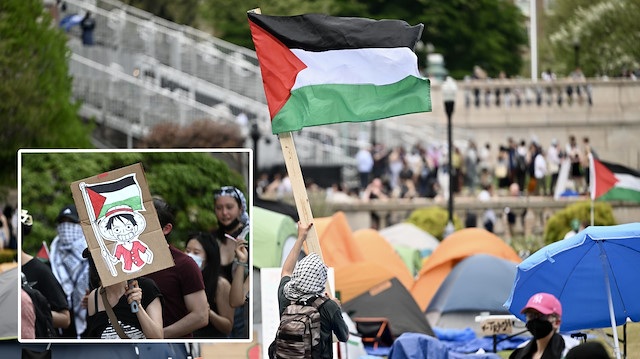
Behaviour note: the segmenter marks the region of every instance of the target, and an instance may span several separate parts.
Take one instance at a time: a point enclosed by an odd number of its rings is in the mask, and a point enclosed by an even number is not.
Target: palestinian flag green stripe
[[[628,188],[618,187],[613,187],[613,188],[598,198],[598,200],[611,201],[619,200],[622,201],[631,201],[640,203],[640,190],[636,190]]]
[[[135,196],[137,197],[132,197],[110,203],[108,206],[103,206],[99,215],[98,218],[105,216],[108,211],[114,207],[121,205],[125,205],[129,206],[132,210],[136,211],[139,210],[143,210],[142,202],[140,196]]]
[[[272,129],[274,133],[299,130],[304,127],[345,122],[360,122],[380,119],[412,113],[430,111],[431,107],[429,80],[411,76],[407,77],[395,83],[381,86],[371,85],[327,84],[306,86],[292,91],[290,98],[272,120]]]

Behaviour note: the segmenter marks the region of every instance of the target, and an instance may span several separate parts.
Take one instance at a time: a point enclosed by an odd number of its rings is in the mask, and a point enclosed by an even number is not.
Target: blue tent
[[[472,327],[476,332],[480,332],[480,323],[475,323],[475,317],[482,312],[488,312],[493,315],[498,314],[510,314],[503,305],[505,300],[509,297],[516,273],[516,263],[486,254],[477,254],[468,257],[458,263],[448,275],[432,299],[426,311],[427,317],[432,327],[461,329],[467,327]]]

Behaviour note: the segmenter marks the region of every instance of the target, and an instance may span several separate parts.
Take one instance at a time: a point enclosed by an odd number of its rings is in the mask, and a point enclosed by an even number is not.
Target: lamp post
[[[448,147],[449,184],[448,212],[448,221],[444,235],[445,239],[449,235],[454,232],[453,217],[453,198],[454,194],[453,187],[454,181],[452,159],[453,146],[452,139],[452,117],[457,91],[457,86],[455,81],[448,75],[441,87],[443,101],[447,117]]]
[[[253,142],[253,150],[254,154],[253,163],[253,175],[255,179],[257,175],[258,161],[258,144],[261,134],[258,124],[258,120],[254,118],[251,123],[250,132],[250,136]]]
[[[573,42],[574,51],[575,69],[579,68],[579,55],[580,45],[580,41],[577,35],[574,35]]]

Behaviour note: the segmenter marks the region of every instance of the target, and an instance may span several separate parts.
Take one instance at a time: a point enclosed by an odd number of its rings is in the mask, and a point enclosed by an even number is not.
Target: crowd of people
[[[61,209],[56,220],[58,234],[51,244],[48,264],[22,251],[21,258],[24,281],[23,288],[31,294],[23,296],[22,339],[53,337],[75,339],[91,338],[104,339],[130,338],[135,339],[190,338],[249,339],[249,300],[248,245],[249,221],[245,196],[237,187],[225,186],[213,193],[215,214],[219,225],[213,231],[191,232],[186,240],[184,252],[169,243],[169,251],[176,265],[132,280],[103,286],[91,253],[88,249],[75,205],[68,205]],[[164,236],[168,236],[174,227],[174,215],[168,203],[155,197],[153,201]],[[28,235],[33,225],[32,216],[24,209],[20,219],[23,236]],[[37,301],[33,293],[44,297],[44,302]]]
[[[448,166],[447,143],[425,145],[418,143],[408,149],[403,146],[390,148],[383,144],[370,145],[362,144],[355,156],[358,175],[355,186],[348,187],[341,183],[335,183],[325,190],[327,202],[367,202],[373,200],[410,200],[416,198],[427,198],[446,199],[449,194],[449,174],[454,177],[452,190],[455,196],[464,196],[484,201],[501,196],[519,197],[524,196],[556,196],[558,177],[563,162],[570,161],[569,177],[565,186],[560,186],[558,195],[583,195],[589,192],[589,156],[599,157],[586,136],[579,141],[575,135],[570,135],[564,147],[556,137],[547,144],[543,144],[536,137],[530,140],[507,138],[505,143],[497,145],[488,142],[479,147],[473,140],[467,142],[466,147],[453,146],[452,167]],[[270,178],[268,173],[262,172],[256,182],[256,193],[260,196],[281,199],[292,194],[291,183],[286,173],[276,173]],[[485,211],[480,222],[486,230],[493,231],[497,217],[491,209]],[[515,225],[517,216],[505,208],[506,225],[509,229]],[[320,189],[313,181],[307,179],[307,190],[311,192]],[[376,229],[377,215],[372,212],[372,226]],[[476,223],[475,218],[471,218],[471,222]]]
[[[341,193],[364,200],[379,198],[409,199],[418,197],[433,198],[437,196],[446,196],[448,188],[448,174],[453,175],[453,194],[458,195],[475,196],[484,190],[506,195],[511,193],[512,184],[518,184],[518,195],[553,196],[563,158],[568,158],[571,163],[570,179],[574,190],[579,193],[588,192],[589,176],[589,153],[597,158],[597,154],[590,144],[588,137],[583,137],[581,146],[575,136],[571,135],[568,139],[566,146],[562,147],[557,139],[552,139],[547,148],[535,138],[528,143],[523,139],[518,141],[508,137],[506,144],[500,144],[496,150],[490,142],[478,147],[474,141],[469,141],[465,149],[453,145],[451,169],[447,164],[447,147],[433,144],[426,147],[419,143],[407,150],[403,145],[389,149],[383,143],[372,148],[364,144],[356,155],[359,180],[357,188],[347,189],[337,184],[327,192],[329,197]]]

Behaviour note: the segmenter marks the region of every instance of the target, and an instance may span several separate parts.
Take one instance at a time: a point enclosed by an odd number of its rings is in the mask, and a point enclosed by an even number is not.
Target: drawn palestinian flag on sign
[[[335,17],[319,14],[309,14],[293,16],[268,16],[251,12],[247,15],[260,66],[274,134],[299,130],[304,127],[346,122],[359,122],[376,120],[405,114],[431,111],[430,82],[419,74],[416,55],[412,50],[422,34],[423,24],[412,26],[401,20],[376,20],[351,17]]]
[[[116,206],[125,205],[129,207],[134,211],[145,210],[142,201],[142,197],[141,190],[134,173],[125,176],[113,181],[90,185],[86,185],[86,190],[90,200],[94,218],[89,217],[93,222],[105,216],[110,209]]]

